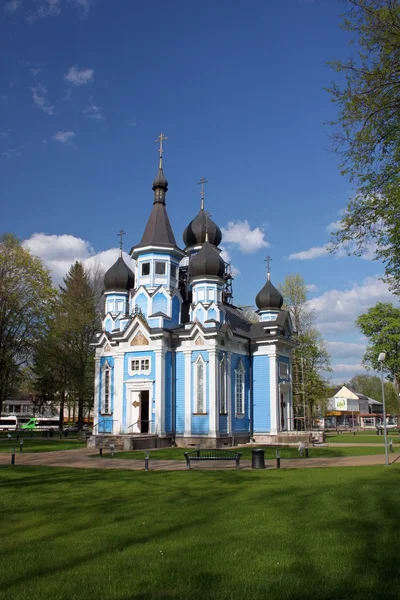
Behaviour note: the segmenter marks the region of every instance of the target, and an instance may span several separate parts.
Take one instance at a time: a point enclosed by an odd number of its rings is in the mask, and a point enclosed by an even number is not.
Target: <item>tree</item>
[[[35,345],[40,338],[46,325],[46,320],[53,307],[55,292],[52,286],[49,272],[43,265],[40,259],[32,255],[28,249],[23,247],[15,236],[9,233],[0,237],[0,412],[3,403],[16,388],[21,379],[22,369],[28,365],[31,359]]]
[[[382,402],[382,390],[380,377],[373,375],[361,374],[353,377],[349,383],[349,387],[357,393],[363,394],[378,401]],[[398,413],[400,408],[399,399],[394,386],[392,382],[384,381],[385,403],[387,412],[394,414]]]
[[[400,293],[400,134],[400,73],[398,66],[400,59],[400,0],[343,0],[349,8],[341,27],[355,35],[352,43],[358,44],[358,57],[331,63],[335,71],[345,76],[343,85],[335,84],[327,91],[338,108],[338,118],[332,124],[336,130],[334,134],[334,151],[340,155],[342,173],[348,175],[358,191],[349,203],[339,230],[335,232],[331,249],[335,251],[340,247],[345,247],[349,253],[361,255],[368,248],[375,252],[375,256],[384,262],[386,278],[394,293]]]
[[[99,329],[99,317],[97,312],[96,297],[88,275],[81,263],[76,262],[70,269],[64,280],[64,286],[60,286],[60,290],[57,301],[53,326],[53,336],[59,345],[59,357],[65,370],[65,379],[68,385],[68,393],[76,395],[78,402],[78,427],[82,427],[84,420],[84,406],[91,406],[93,401],[94,373],[94,350],[91,344],[95,334]]]
[[[380,303],[369,309],[366,313],[359,316],[356,322],[357,326],[368,339],[368,346],[363,361],[366,367],[376,370],[380,370],[380,364],[377,358],[382,351],[387,355],[383,364],[383,369],[388,379],[394,383],[397,395],[399,391],[400,359],[400,309],[395,307],[390,303]]]
[[[293,401],[297,419],[302,418],[307,421],[324,402],[328,396],[328,384],[323,373],[331,371],[330,356],[325,343],[315,325],[315,316],[308,303],[307,296],[307,288],[303,278],[298,274],[287,276],[283,284],[279,286],[284,298],[284,307],[290,313],[297,336],[297,347],[293,350],[292,368]]]

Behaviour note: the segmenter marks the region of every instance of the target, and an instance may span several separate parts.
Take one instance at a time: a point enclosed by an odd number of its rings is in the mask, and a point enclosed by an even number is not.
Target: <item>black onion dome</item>
[[[222,278],[225,270],[225,264],[219,252],[214,245],[207,241],[202,246],[198,253],[194,256],[189,265],[190,275],[191,279],[201,276],[216,276]]]
[[[221,243],[222,236],[220,228],[206,215],[206,211],[201,208],[198,214],[188,225],[183,234],[183,240],[186,247],[196,246],[205,242],[207,227],[208,229],[208,234],[209,242],[215,246],[217,246]]]
[[[259,310],[276,309],[280,309],[283,304],[283,296],[275,287],[269,279],[261,290],[256,297],[256,304]]]
[[[106,273],[104,277],[104,283],[105,291],[121,290],[127,291],[134,287],[134,275],[131,269],[127,266],[122,257],[119,257],[118,259]]]
[[[152,189],[154,190],[157,188],[164,188],[167,192],[168,186],[168,182],[165,176],[163,171],[162,166],[160,166],[157,174],[156,177],[153,182]]]

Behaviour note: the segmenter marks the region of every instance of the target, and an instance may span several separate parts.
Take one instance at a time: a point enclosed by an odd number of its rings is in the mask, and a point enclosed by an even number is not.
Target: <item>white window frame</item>
[[[129,358],[128,369],[130,375],[150,375],[152,366],[151,363],[151,356],[143,356],[137,355]],[[138,362],[138,369],[133,369],[133,361]]]
[[[235,371],[235,414],[241,416],[245,415],[245,371],[242,359],[240,360],[238,365]]]
[[[219,411],[220,415],[228,415],[227,389],[227,367],[226,358],[224,355],[219,362]]]
[[[194,367],[194,414],[203,415],[207,415],[206,394],[206,362],[203,358],[200,353],[195,362]],[[200,367],[202,368],[203,376],[203,380],[202,384],[203,388],[202,393],[202,398],[199,397],[199,379]]]
[[[110,365],[106,362],[102,370],[102,387],[101,410],[101,414],[112,414],[111,407],[111,379],[112,371]]]
[[[279,378],[282,379],[289,379],[289,367],[288,363],[281,361],[279,363]]]

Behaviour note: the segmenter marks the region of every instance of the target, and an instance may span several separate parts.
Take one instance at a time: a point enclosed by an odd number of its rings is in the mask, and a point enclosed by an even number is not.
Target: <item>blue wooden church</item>
[[[105,314],[101,331],[96,335],[94,427],[94,436],[118,436],[125,448],[134,447],[132,440],[151,435],[158,445],[198,445],[218,447],[250,441],[268,442],[284,432],[293,431],[293,411],[291,377],[291,353],[294,346],[293,329],[289,313],[282,309],[283,297],[268,279],[256,297],[258,323],[250,322],[232,302],[232,277],[218,247],[221,241],[221,230],[206,214],[203,194],[199,211],[183,233],[184,249],[178,246],[165,208],[168,183],[163,171],[163,141],[165,137],[161,133],[158,172],[152,186],[154,194],[153,205],[141,241],[131,248],[129,265],[120,257],[106,274],[104,280]]]

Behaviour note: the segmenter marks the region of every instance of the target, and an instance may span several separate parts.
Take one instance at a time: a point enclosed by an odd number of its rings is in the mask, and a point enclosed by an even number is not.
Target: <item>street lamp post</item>
[[[384,390],[383,367],[383,362],[385,361],[386,355],[384,352],[381,352],[378,357],[378,362],[380,362],[381,372],[381,380],[382,396],[383,412],[384,434],[385,456],[385,465],[388,466],[389,464],[388,446],[387,431],[386,416],[385,399]]]

